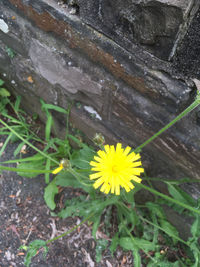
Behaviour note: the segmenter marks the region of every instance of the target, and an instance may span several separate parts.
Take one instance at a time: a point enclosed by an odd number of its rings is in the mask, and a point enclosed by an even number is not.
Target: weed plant
[[[143,183],[133,181],[135,189],[126,188],[114,195],[111,188],[105,187],[105,194],[99,191],[94,185],[94,181],[90,178],[94,174],[91,165],[97,155],[96,149],[84,143],[78,138],[66,131],[66,137],[62,140],[52,136],[53,123],[52,110],[65,115],[68,130],[68,119],[70,111],[41,101],[41,107],[46,116],[45,136],[44,141],[40,139],[27,121],[27,117],[20,107],[21,98],[17,97],[14,103],[9,99],[10,95],[6,89],[2,88],[3,83],[0,79],[0,110],[1,114],[0,121],[1,125],[0,134],[7,136],[3,146],[0,151],[1,156],[9,141],[21,140],[14,153],[15,159],[1,163],[0,170],[7,170],[16,172],[24,177],[33,178],[40,174],[44,174],[44,178],[47,185],[44,191],[44,199],[53,216],[64,218],[78,216],[83,218],[82,222],[67,232],[50,240],[35,240],[28,245],[22,245],[20,249],[26,250],[25,265],[30,266],[31,260],[42,247],[45,255],[48,251],[48,245],[77,229],[82,223],[89,222],[92,226],[92,234],[96,242],[96,262],[100,261],[104,250],[108,248],[113,255],[118,246],[126,250],[132,251],[135,267],[141,267],[142,263],[149,267],[154,266],[162,267],[169,266],[191,266],[196,267],[200,266],[199,236],[200,228],[200,200],[195,200],[180,188],[178,184],[192,182],[189,178],[178,180],[162,180],[167,186],[170,196],[165,195],[152,188],[151,181],[162,179],[148,177],[144,171]],[[167,219],[164,209],[164,204],[180,214],[193,217],[193,222],[191,226],[191,236],[186,240],[181,239],[177,230]],[[59,192],[59,187],[71,187],[81,189],[83,193],[66,201],[63,209],[55,213],[56,204],[55,197]],[[200,104],[200,96],[198,92],[195,101],[185,110],[171,122],[133,151],[137,155],[149,143]],[[141,205],[135,202],[135,193],[139,194],[142,189],[147,190],[153,194],[153,201],[149,201]],[[29,146],[36,152],[33,156],[24,158],[22,151],[24,145]],[[104,139],[101,135],[97,135],[94,140],[95,144],[99,146],[101,151],[105,151]],[[96,234],[101,223],[101,228],[109,237],[111,241],[96,238]],[[174,251],[175,257],[173,264],[168,258],[168,250]],[[44,149],[39,149],[34,142],[41,142]],[[16,168],[6,166],[6,164],[17,164]],[[71,148],[71,142],[75,143],[78,149]],[[178,250],[183,252],[185,256],[181,256]],[[7,107],[13,112],[8,113]],[[115,221],[116,227],[112,226]]]

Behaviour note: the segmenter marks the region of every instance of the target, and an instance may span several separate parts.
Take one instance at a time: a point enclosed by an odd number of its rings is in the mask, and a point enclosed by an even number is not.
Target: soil
[[[31,179],[22,177],[13,172],[3,171],[0,175],[0,214],[1,218],[0,225],[0,267],[24,267],[24,260],[25,252],[19,249],[20,245],[27,244],[36,239],[48,240],[70,229],[75,225],[81,222],[81,218],[72,218],[62,219],[50,216],[50,211],[47,207],[43,199],[43,195],[45,186],[44,177],[40,176]],[[95,260],[95,241],[92,237],[91,232],[91,227],[86,223],[69,235],[50,244],[48,253],[45,260],[41,251],[34,257],[30,266],[33,267],[118,267],[129,267],[133,266],[131,253],[125,253],[118,249],[113,258],[108,251],[104,251],[101,262],[97,263]],[[13,152],[18,144],[9,144],[4,153],[0,159],[1,162],[8,160],[13,159]],[[69,197],[75,193],[70,187],[62,192]],[[0,144],[4,143],[4,137],[0,136]]]

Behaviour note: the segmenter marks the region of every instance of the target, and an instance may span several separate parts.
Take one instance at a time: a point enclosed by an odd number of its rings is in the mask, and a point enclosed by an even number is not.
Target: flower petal
[[[90,164],[91,166],[95,166],[95,167],[99,165],[100,164],[94,161],[91,161]]]
[[[63,165],[61,164],[60,163],[59,167],[52,171],[53,174],[57,174],[58,173],[63,169]]]
[[[90,180],[96,179],[102,176],[102,173],[100,172],[99,172],[89,175]]]
[[[102,178],[99,178],[93,185],[95,189],[96,189],[101,186],[102,183],[104,182]]]
[[[127,146],[125,149],[123,154],[126,156],[128,155],[131,150],[131,147]]]
[[[141,183],[142,179],[136,176],[132,176],[131,180],[133,180],[138,183]]]

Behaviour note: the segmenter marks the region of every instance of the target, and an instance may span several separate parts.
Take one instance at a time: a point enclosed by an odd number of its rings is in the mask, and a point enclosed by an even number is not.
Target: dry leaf
[[[32,76],[28,76],[27,80],[29,83],[33,83],[33,79]]]

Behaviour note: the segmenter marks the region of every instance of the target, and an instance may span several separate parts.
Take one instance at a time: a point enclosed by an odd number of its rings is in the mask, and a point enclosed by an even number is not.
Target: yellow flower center
[[[119,172],[119,169],[117,165],[113,165],[112,168],[112,172],[116,173]]]

